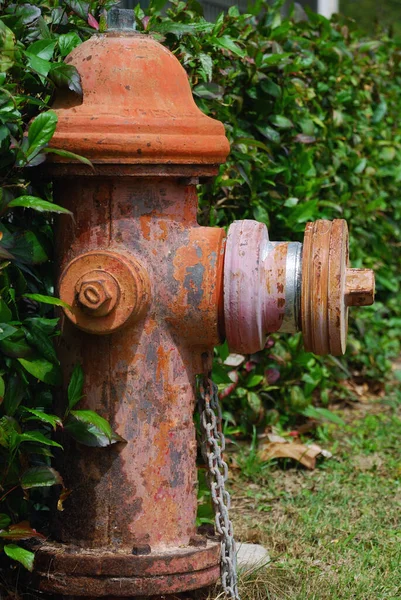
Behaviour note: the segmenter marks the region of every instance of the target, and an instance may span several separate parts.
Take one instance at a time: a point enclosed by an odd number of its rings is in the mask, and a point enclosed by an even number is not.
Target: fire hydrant
[[[193,418],[196,378],[210,362],[214,346],[226,338],[232,351],[246,353],[263,349],[268,332],[303,330],[306,347],[314,352],[339,354],[344,352],[348,306],[370,304],[373,300],[373,273],[349,268],[347,232],[345,221],[321,221],[307,226],[303,251],[300,243],[270,242],[266,227],[254,221],[237,221],[230,227],[227,238],[223,229],[197,225],[197,191],[198,179],[216,175],[219,164],[225,161],[230,148],[221,123],[204,115],[195,105],[185,72],[173,54],[149,36],[113,31],[93,37],[72,52],[66,61],[76,66],[82,79],[83,99],[69,92],[59,96],[54,107],[59,119],[52,146],[86,156],[95,168],[60,157],[49,166],[57,202],[73,211],[74,220],[61,216],[56,235],[60,296],[71,308],[65,310],[59,354],[67,387],[74,364],[81,363],[86,377],[82,407],[99,412],[125,441],[105,448],[83,448],[73,442],[65,448],[63,475],[71,494],[53,527],[54,542],[47,542],[37,551],[35,565],[42,591],[72,596],[143,596],[191,590],[212,584],[219,578],[220,544],[196,533],[197,496],[196,439]]]

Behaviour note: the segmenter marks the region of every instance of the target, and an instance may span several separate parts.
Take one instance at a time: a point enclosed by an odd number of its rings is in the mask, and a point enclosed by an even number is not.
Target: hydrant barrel
[[[94,168],[57,156],[47,168],[54,181],[54,198],[74,213],[74,220],[60,218],[56,234],[60,297],[67,302],[59,351],[66,387],[74,365],[81,362],[86,377],[80,408],[94,410],[108,420],[121,441],[106,447],[85,447],[66,439],[62,470],[66,486],[73,491],[65,502],[65,511],[53,517],[53,537],[58,541],[45,543],[36,554],[35,566],[42,591],[75,596],[139,596],[186,591],[214,583],[219,576],[220,542],[196,534],[197,499],[196,438],[193,420],[196,378],[210,361],[214,345],[221,341],[222,279],[225,235],[223,229],[200,227],[197,223],[197,184],[200,176],[213,176],[229,151],[223,125],[201,113],[194,103],[186,74],[175,57],[149,36],[114,32],[93,37],[73,51],[66,61],[76,66],[82,79],[83,99],[67,94],[58,97],[55,106],[59,121],[52,145],[91,158]]]

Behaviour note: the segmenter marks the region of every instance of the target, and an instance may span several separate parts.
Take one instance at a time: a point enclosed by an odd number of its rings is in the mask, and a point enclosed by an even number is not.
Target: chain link
[[[215,527],[221,542],[221,579],[223,590],[233,600],[240,600],[238,592],[236,554],[236,546],[233,534],[232,524],[229,518],[230,496],[224,486],[228,478],[228,467],[223,458],[223,453],[225,449],[225,439],[221,429],[221,409],[219,401],[217,385],[206,376],[199,386],[199,402],[200,422],[202,434],[202,454],[208,469],[208,478],[215,515]]]

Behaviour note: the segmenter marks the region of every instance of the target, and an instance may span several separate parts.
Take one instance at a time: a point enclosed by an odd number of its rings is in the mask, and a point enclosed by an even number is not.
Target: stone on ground
[[[239,569],[248,571],[254,569],[267,565],[270,561],[270,557],[268,551],[262,546],[258,544],[242,543],[237,545],[237,564]]]

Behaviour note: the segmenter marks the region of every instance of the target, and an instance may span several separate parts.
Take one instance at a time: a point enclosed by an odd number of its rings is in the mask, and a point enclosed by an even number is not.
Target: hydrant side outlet
[[[349,267],[348,246],[348,229],[345,220],[338,219],[333,221],[321,220],[307,224],[303,244],[287,242],[270,242],[266,225],[249,220],[236,221],[229,228],[227,239],[224,272],[224,314],[225,334],[231,351],[245,354],[263,350],[268,333],[302,331],[305,349],[319,355],[341,355],[345,353],[348,324],[348,307],[353,306],[364,306],[372,304],[374,299],[374,273],[368,269],[353,269]]]

